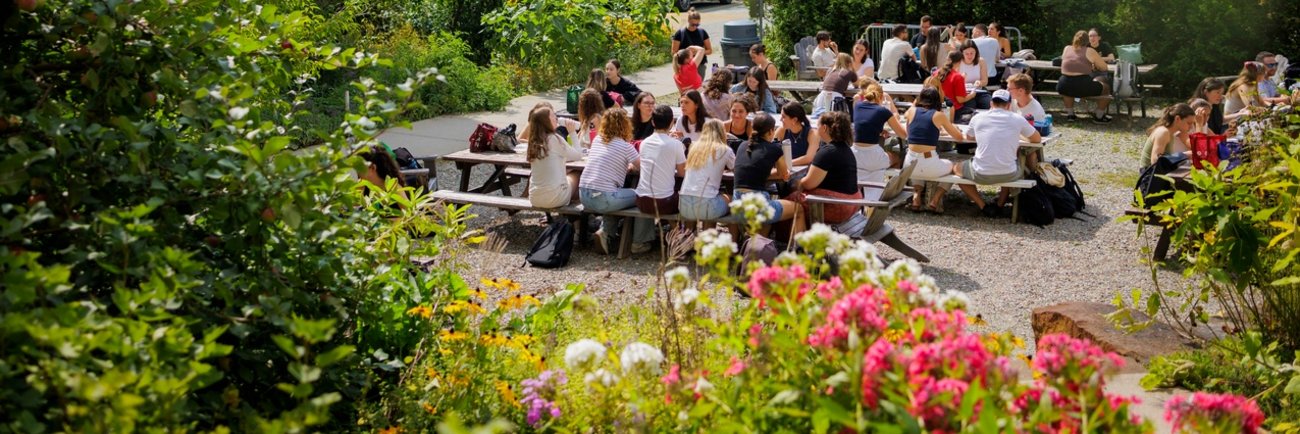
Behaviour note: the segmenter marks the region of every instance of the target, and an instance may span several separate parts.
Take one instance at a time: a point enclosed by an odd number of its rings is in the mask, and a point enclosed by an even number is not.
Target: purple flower
[[[521,383],[523,387],[523,397],[520,402],[528,408],[527,419],[528,424],[537,428],[542,422],[543,415],[549,415],[549,419],[555,419],[560,417],[562,413],[555,401],[558,387],[567,384],[567,377],[563,370],[544,370],[537,378],[523,380]]]

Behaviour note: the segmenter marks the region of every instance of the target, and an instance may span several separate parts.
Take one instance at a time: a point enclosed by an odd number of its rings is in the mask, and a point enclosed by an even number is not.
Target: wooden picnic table
[[[822,83],[818,81],[804,81],[774,80],[768,82],[770,89],[774,92],[787,91],[802,99],[806,99],[806,95],[816,95],[820,93]],[[901,96],[912,97],[918,96],[923,88],[923,84],[899,83],[881,83],[882,90],[887,94],[896,98]],[[843,94],[846,98],[850,98],[858,92],[856,86],[850,85]],[[967,92],[974,92],[974,88],[968,85]]]
[[[1053,71],[1059,71],[1061,66],[1054,66],[1050,60],[1028,60],[1024,62],[1025,66],[1032,70]],[[1137,68],[1139,74],[1147,74],[1157,68],[1158,64],[1145,64],[1143,65],[1138,65]],[[1109,71],[1113,73],[1117,71],[1117,67],[1116,63],[1110,63],[1108,66]]]

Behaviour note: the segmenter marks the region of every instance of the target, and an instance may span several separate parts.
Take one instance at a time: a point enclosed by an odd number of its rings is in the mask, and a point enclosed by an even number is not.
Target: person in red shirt
[[[674,80],[681,94],[693,90],[699,90],[702,86],[703,81],[701,75],[698,71],[698,66],[705,54],[705,50],[697,46],[690,46],[678,51],[674,57]]]
[[[965,77],[957,70],[957,66],[962,62],[963,54],[959,51],[949,52],[947,62],[936,74],[941,83],[941,91],[943,95],[951,104],[951,111],[948,116],[956,123],[965,123],[963,119],[968,120],[974,113],[974,107],[966,104],[975,97],[975,93],[969,93],[966,88]]]

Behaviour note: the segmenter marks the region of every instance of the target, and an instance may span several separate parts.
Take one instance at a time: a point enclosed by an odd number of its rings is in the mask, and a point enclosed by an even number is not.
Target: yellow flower
[[[498,307],[505,310],[511,310],[518,309],[530,304],[536,306],[541,304],[538,299],[530,295],[521,295],[517,294],[514,296],[503,299],[498,302]]]
[[[503,346],[508,344],[510,340],[506,335],[497,333],[490,332],[480,337],[480,341],[485,345],[492,346]]]
[[[455,301],[443,307],[443,312],[450,314],[454,314],[463,311],[466,303],[462,301]]]
[[[439,339],[445,341],[450,342],[454,342],[464,340],[470,336],[464,332],[460,332],[452,330],[448,330],[444,329],[439,332]]]
[[[1026,347],[1024,340],[1017,336],[1013,335],[1011,341],[1014,348],[1019,349],[1025,349]]]
[[[514,348],[522,350],[527,348],[535,339],[529,334],[517,334],[519,335],[514,335],[509,338],[509,345]]]
[[[487,311],[483,306],[475,302],[466,302],[466,309],[472,313],[477,314],[485,314]]]
[[[894,329],[887,329],[884,333],[884,338],[893,343],[897,343],[906,336],[906,332],[902,330]]]
[[[493,288],[506,290],[509,292],[514,292],[520,290],[520,285],[519,283],[507,278],[499,278],[493,279],[481,278],[479,282],[485,286]]]
[[[444,306],[443,311],[449,314],[453,314],[465,311],[476,314],[481,314],[486,313],[486,309],[477,303],[459,300]]]
[[[432,368],[426,368],[426,375],[431,379],[439,379],[441,376],[437,371]]]
[[[534,364],[536,368],[540,371],[544,370],[545,357],[531,351],[532,350],[523,349],[522,352],[523,359]]]
[[[436,414],[437,412],[437,408],[432,405],[426,402],[422,402],[421,405],[425,411],[429,413],[430,414]]]
[[[418,305],[413,307],[407,311],[407,315],[418,316],[427,319],[431,318],[433,313],[432,309],[430,307],[422,305]]]
[[[469,295],[472,297],[476,297],[480,299],[487,299],[488,295],[484,290],[475,288],[469,291]]]
[[[399,434],[403,431],[401,427],[395,427],[397,426],[379,430],[380,434]]]
[[[508,403],[517,408],[522,407],[517,398],[509,383],[499,380],[495,380],[495,388],[500,394],[503,400]]]
[[[987,325],[987,322],[983,318],[981,314],[978,314],[974,316],[968,317],[968,323],[972,325]]]

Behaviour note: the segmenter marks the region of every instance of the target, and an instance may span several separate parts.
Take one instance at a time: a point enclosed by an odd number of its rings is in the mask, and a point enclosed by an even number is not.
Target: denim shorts
[[[693,220],[716,220],[726,215],[729,211],[729,204],[719,195],[711,198],[683,195],[679,197],[679,212],[682,218]]]
[[[751,193],[757,193],[763,196],[774,210],[773,218],[764,223],[766,224],[773,224],[779,222],[783,213],[783,206],[779,200],[773,198],[769,192],[765,191],[748,190],[736,189],[733,194],[733,198],[737,199],[741,198],[744,194]],[[737,218],[744,218],[741,216],[737,216]]]

